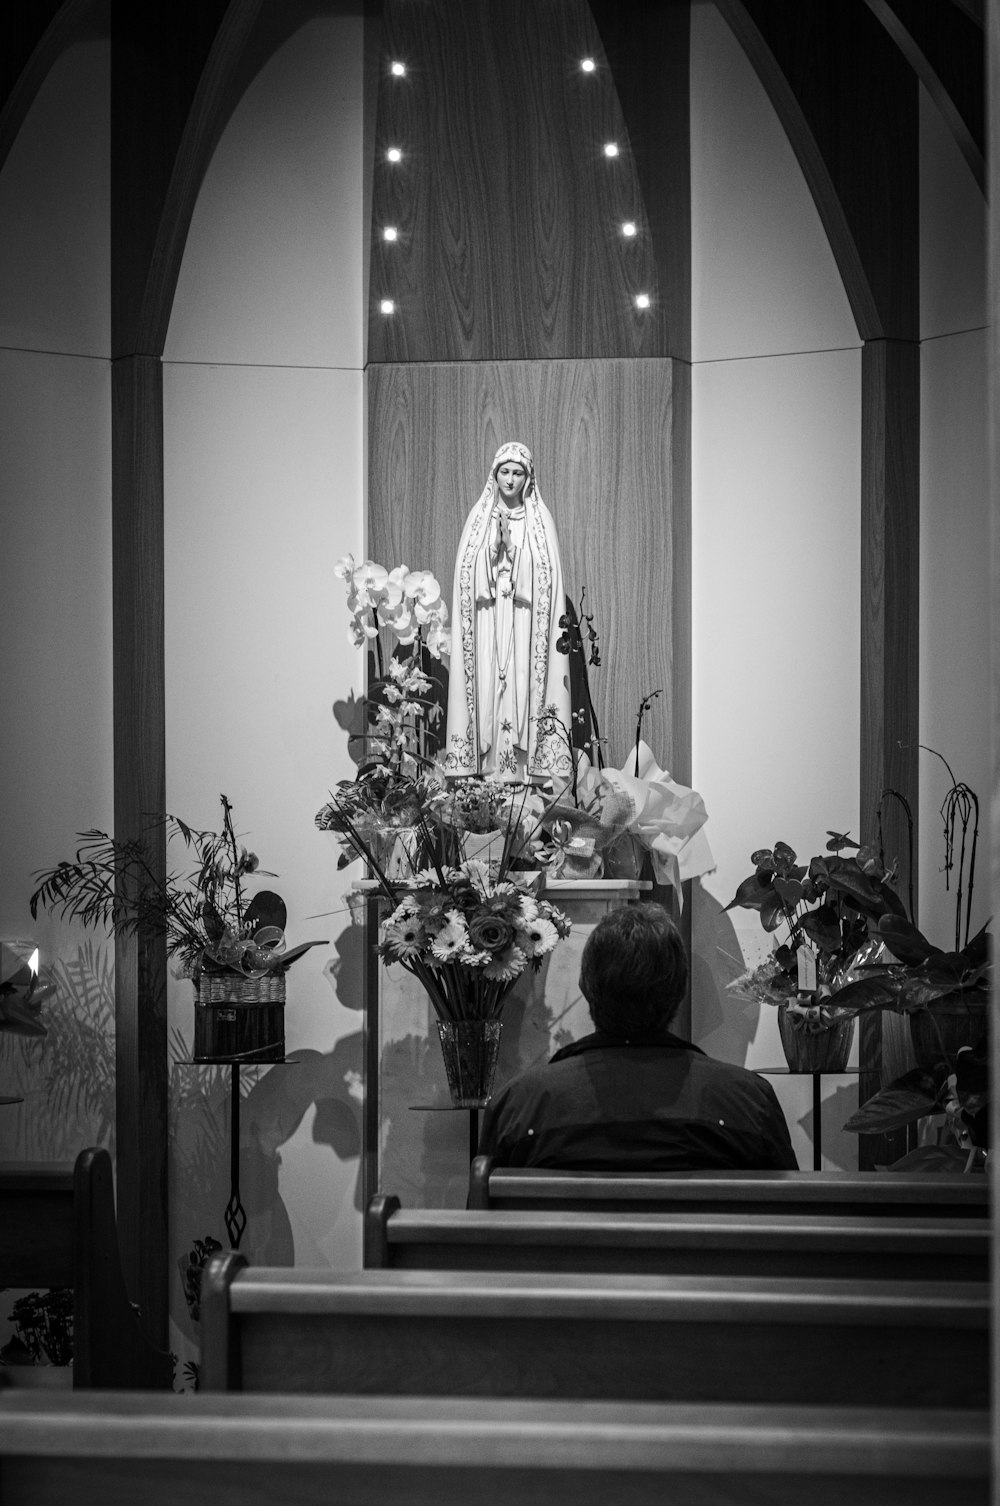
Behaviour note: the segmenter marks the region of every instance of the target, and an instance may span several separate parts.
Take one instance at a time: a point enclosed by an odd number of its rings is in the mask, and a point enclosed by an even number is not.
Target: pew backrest
[[[111,1159],[106,1149],[92,1148],[82,1151],[74,1164],[0,1163],[0,1287],[31,1288],[72,1287],[74,1295],[74,1388],[170,1388],[173,1381],[173,1357],[150,1344],[143,1331],[140,1318],[129,1300],[122,1271],[116,1223]]]
[[[815,1215],[677,1212],[644,1213],[513,1210],[402,1209],[396,1197],[378,1193],[370,1200],[365,1219],[365,1265],[372,1269],[505,1270],[678,1274],[840,1277],[871,1279],[987,1281],[990,1273],[990,1223],[969,1217],[960,1220],[887,1218],[883,1216],[833,1218]]]
[[[136,1501],[155,1506],[205,1498],[246,1502],[362,1500],[393,1506],[433,1500],[441,1506],[498,1506],[515,1498],[533,1506],[594,1506],[597,1502],[628,1501],[640,1506],[670,1500],[838,1503],[847,1500],[854,1506],[933,1506],[957,1498],[967,1506],[985,1506],[989,1498],[989,1419],[987,1413],[791,1407],[665,1405],[468,1400],[191,1395],[165,1397],[115,1393],[67,1398],[12,1392],[0,1396],[0,1478],[5,1506],[36,1506],[43,1501]]]
[[[495,1167],[489,1157],[479,1155],[471,1162],[468,1207],[474,1209],[597,1211],[615,1209],[622,1212],[677,1211],[685,1207],[697,1207],[700,1212],[790,1213],[822,1215],[921,1218],[988,1217],[990,1184],[983,1175],[832,1171],[702,1172],[620,1173]]]
[[[985,1283],[859,1282],[844,1280],[635,1276],[513,1272],[367,1271],[339,1276],[326,1271],[248,1269],[239,1254],[213,1257],[202,1283],[202,1386],[207,1390],[287,1391],[336,1394],[542,1397],[589,1400],[749,1402],[965,1407],[984,1407],[988,1391],[989,1288]]]

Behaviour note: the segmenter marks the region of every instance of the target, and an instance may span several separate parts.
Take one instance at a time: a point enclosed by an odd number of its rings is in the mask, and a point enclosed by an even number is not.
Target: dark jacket
[[[785,1119],[771,1086],[753,1071],[712,1059],[690,1043],[669,1034],[655,1041],[622,1043],[594,1033],[558,1051],[548,1064],[533,1068],[512,1079],[491,1098],[485,1111],[479,1149],[501,1165],[600,1170],[798,1169]]]

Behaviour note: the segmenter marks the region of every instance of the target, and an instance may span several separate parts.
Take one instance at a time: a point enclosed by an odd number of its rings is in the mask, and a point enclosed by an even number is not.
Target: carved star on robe
[[[512,730],[512,722],[508,719],[504,719],[501,725],[503,733],[510,733]]]

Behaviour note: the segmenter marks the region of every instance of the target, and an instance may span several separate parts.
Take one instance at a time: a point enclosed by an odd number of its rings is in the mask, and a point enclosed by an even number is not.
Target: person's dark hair
[[[616,1039],[627,1040],[639,1037],[654,1037],[665,1033],[684,995],[688,976],[688,961],[679,933],[662,906],[648,903],[620,907],[606,915],[593,930],[583,950],[579,983],[597,1030]]]

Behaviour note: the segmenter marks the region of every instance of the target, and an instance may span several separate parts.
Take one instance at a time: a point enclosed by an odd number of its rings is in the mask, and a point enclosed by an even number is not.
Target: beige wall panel
[[[642,360],[436,364],[369,367],[369,551],[382,565],[432,569],[450,594],[458,538],[464,519],[480,495],[495,451],[506,439],[520,439],[533,451],[539,490],[555,516],[567,592],[577,601],[584,586],[600,637],[603,667],[591,671],[593,695],[612,764],[627,757],[641,695],[662,687],[644,734],[664,764],[687,759],[688,672],[686,642],[673,643],[672,599],[687,600],[689,562],[675,553],[675,510],[686,537],[686,444],[673,438],[684,404],[675,398],[675,383],[686,383],[686,369],[668,360]]]

